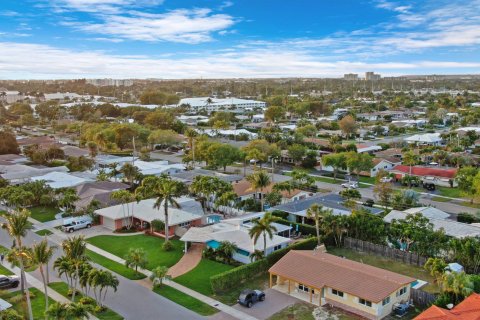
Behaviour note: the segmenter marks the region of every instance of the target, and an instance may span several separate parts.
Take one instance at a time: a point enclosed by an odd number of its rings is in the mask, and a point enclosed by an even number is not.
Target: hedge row
[[[295,232],[298,228],[298,232],[301,232],[303,236],[304,235],[309,235],[316,236],[316,229],[315,227],[311,225],[298,223],[289,221],[289,220],[279,218],[279,219],[274,222],[276,222],[287,226],[292,225],[293,229]]]
[[[316,238],[310,238],[293,243],[285,248],[276,251],[267,256],[267,257],[249,264],[246,264],[219,274],[214,276],[210,277],[210,281],[213,292],[217,294],[220,294],[233,288],[238,285],[238,284],[267,272],[269,268],[282,258],[286,254],[291,250],[309,250],[314,249],[317,244]]]

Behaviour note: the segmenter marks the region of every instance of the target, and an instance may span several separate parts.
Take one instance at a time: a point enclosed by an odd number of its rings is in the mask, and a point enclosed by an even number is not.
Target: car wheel
[[[12,284],[12,288],[17,288],[19,286],[19,282],[15,282]]]
[[[251,308],[252,306],[252,302],[248,302],[247,305],[248,308]]]
[[[262,301],[264,301],[265,300],[265,296],[263,295],[262,295],[259,300]]]
[[[87,228],[91,228],[91,225],[89,224],[88,223]]]
[[[75,231],[73,229],[69,229],[69,233],[73,233]]]

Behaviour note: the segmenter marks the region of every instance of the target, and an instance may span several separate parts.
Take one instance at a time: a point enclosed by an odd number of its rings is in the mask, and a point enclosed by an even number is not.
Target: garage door
[[[109,229],[113,230],[117,229],[115,227],[115,220],[109,218],[103,217],[103,223],[104,227],[108,228]]]

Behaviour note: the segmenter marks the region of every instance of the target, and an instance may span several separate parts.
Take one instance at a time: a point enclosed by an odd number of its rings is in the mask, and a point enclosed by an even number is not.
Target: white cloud
[[[2,56],[0,63],[0,73],[2,78],[68,78],[91,77],[140,78],[192,78],[283,77],[315,77],[338,76],[348,72],[364,72],[370,70],[375,70],[384,74],[396,75],[437,68],[447,69],[452,68],[456,70],[464,68],[469,71],[473,69],[480,69],[480,62],[421,61],[408,63],[391,61],[392,62],[372,63],[344,60],[326,61],[320,56],[301,50],[279,48],[275,50],[271,49],[253,49],[226,51],[214,53],[201,53],[187,57],[161,57],[113,55],[98,51],[76,51],[57,48],[45,45],[22,43],[0,42],[0,49]],[[32,59],[32,52],[35,52],[35,59]]]
[[[196,9],[192,10],[180,9],[170,12],[159,14],[144,13],[136,11],[131,11],[126,15],[104,15],[100,18],[104,20],[99,23],[73,22],[63,22],[64,25],[71,26],[88,33],[106,35],[125,39],[145,41],[166,41],[186,43],[198,43],[212,41],[211,32],[224,31],[235,23],[234,18],[225,14],[214,14],[208,9]]]
[[[61,11],[68,10],[81,11],[85,12],[108,13],[118,13],[122,11],[125,7],[137,7],[154,6],[162,4],[164,0],[50,0],[53,7]]]

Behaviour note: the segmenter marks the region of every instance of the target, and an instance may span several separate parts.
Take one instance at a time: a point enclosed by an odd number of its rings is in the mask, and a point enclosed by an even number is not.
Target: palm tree
[[[138,168],[139,167],[137,167],[130,163],[126,163],[121,167],[120,172],[121,173],[122,173],[129,183],[130,185],[130,187],[132,187],[136,177],[137,177],[140,172]]]
[[[77,289],[77,285],[79,278],[79,270],[81,264],[88,260],[88,256],[86,254],[86,243],[83,236],[76,236],[67,239],[62,242],[62,246],[64,253],[65,257],[72,263],[74,270],[73,289],[72,298],[72,302],[75,301],[75,297]]]
[[[25,267],[30,265],[32,261],[32,254],[31,249],[24,246],[19,247],[15,247],[10,250],[7,255],[7,261],[11,263],[13,266],[20,267],[22,271],[21,276],[25,279],[25,271],[24,272]],[[30,293],[28,287],[28,282],[25,280],[24,281],[23,287],[21,292],[25,292],[26,299],[27,303],[27,307],[29,315],[29,319],[33,319],[33,315],[32,310],[30,299]]]
[[[76,190],[72,188],[67,188],[62,190],[61,189],[62,196],[60,200],[58,202],[59,206],[63,208],[64,209],[66,213],[68,213],[72,214],[74,210],[74,203],[80,199],[77,194]]]
[[[317,242],[319,246],[321,244],[320,229],[320,223],[329,212],[329,210],[323,210],[322,206],[317,204],[313,204],[309,209],[308,207],[306,214],[307,218],[315,220],[315,224],[317,236]]]
[[[453,294],[455,300],[454,302],[455,304],[461,301],[465,297],[469,296],[473,291],[474,285],[470,278],[466,273],[462,271],[463,272],[449,272],[444,274],[442,281],[443,291],[449,293]]]
[[[120,175],[120,171],[117,169],[119,164],[117,162],[113,162],[108,165],[108,167],[110,170],[110,177],[113,177],[115,179],[115,183],[117,181],[117,177],[119,173]]]
[[[263,211],[264,205],[263,189],[270,185],[271,182],[270,177],[266,171],[262,170],[263,171],[258,171],[246,177],[247,181],[250,182],[251,186],[250,189],[255,190],[256,192],[260,191],[261,211]]]
[[[254,250],[254,251],[250,256],[250,261],[252,262],[257,261],[264,258],[264,252],[260,250]]]
[[[411,178],[412,174],[412,166],[418,163],[418,158],[416,154],[412,151],[411,150],[406,152],[405,152],[402,157],[402,163],[409,166],[409,175]],[[409,180],[409,188],[411,188],[412,187],[411,180],[410,178]]]
[[[169,268],[165,266],[159,266],[154,269],[153,269],[151,274],[149,278],[151,280],[153,284],[153,288],[159,287],[163,284],[163,280],[170,277],[167,274],[169,270]]]
[[[157,199],[153,207],[154,208],[159,210],[163,204],[164,210],[165,236],[165,245],[169,240],[169,230],[168,211],[169,205],[176,208],[180,208],[180,206],[176,199],[184,194],[185,190],[185,186],[182,182],[175,181],[170,178],[164,177],[166,178],[160,178],[158,182],[154,191],[157,197]]]
[[[32,229],[32,225],[28,219],[30,216],[30,212],[25,209],[13,211],[11,214],[4,216],[6,222],[2,224],[2,228],[6,229],[9,235],[14,239],[15,243],[15,248],[23,252],[22,238],[24,238],[29,230]],[[30,295],[28,291],[25,273],[24,260],[22,259],[18,259],[21,272],[21,290],[26,297],[29,316],[29,319],[33,320],[33,315],[30,300]]]
[[[106,270],[92,269],[89,274],[90,284],[94,289],[94,294],[100,307],[103,307],[103,303],[106,297],[109,288],[113,288],[116,293],[119,283],[118,278],[110,272]]]
[[[53,267],[57,272],[59,277],[65,276],[66,279],[69,286],[69,287],[73,287],[73,279],[75,271],[75,269],[71,261],[65,256],[62,256],[57,258],[54,262]]]
[[[49,246],[46,238],[33,246],[32,251],[32,255],[34,263],[38,265],[42,278],[44,286],[44,294],[46,298],[45,301],[45,311],[49,310],[48,309],[48,285],[49,281],[48,272],[48,265],[54,253],[55,247]],[[45,276],[45,269],[47,272],[47,276]]]
[[[237,252],[238,248],[236,244],[232,242],[228,241],[222,241],[216,251],[217,251],[219,255],[225,262],[230,263],[234,254]]]
[[[447,266],[446,262],[443,259],[439,258],[429,258],[425,264],[424,267],[425,270],[429,271],[430,275],[434,278],[438,285],[441,286],[441,283],[445,269]]]
[[[274,234],[277,230],[273,224],[277,219],[273,216],[271,212],[268,212],[264,214],[263,218],[253,221],[253,225],[249,232],[250,237],[254,239],[254,244],[256,244],[260,236],[263,235],[264,245],[264,256],[267,256],[267,234],[271,240]]]
[[[130,249],[126,256],[125,257],[125,263],[126,267],[130,268],[134,268],[136,273],[138,274],[138,268],[146,268],[148,261],[146,257],[146,254],[143,248],[130,248]]]
[[[133,222],[133,202],[135,201],[135,197],[133,194],[126,190],[118,190],[111,193],[110,197],[112,200],[116,200],[120,202],[122,206],[123,216],[124,218],[127,217],[129,222],[127,227],[130,229]],[[132,211],[130,215],[130,212],[130,203],[132,203]]]

